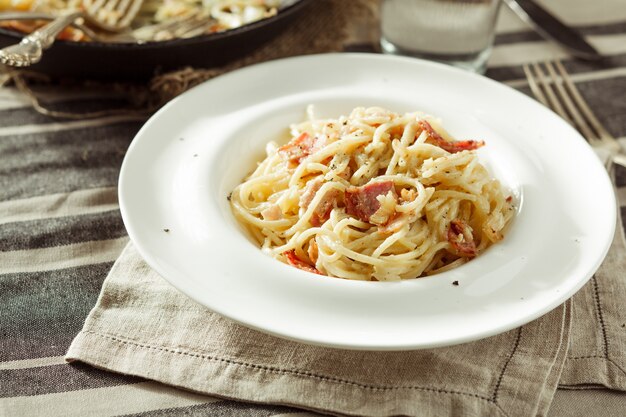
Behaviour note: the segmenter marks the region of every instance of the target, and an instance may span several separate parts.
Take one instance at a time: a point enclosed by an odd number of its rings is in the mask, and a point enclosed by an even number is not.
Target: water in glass
[[[484,72],[490,54],[493,41],[495,24],[501,0],[383,0],[381,6],[381,47],[385,53],[411,56],[443,62],[478,72]]]

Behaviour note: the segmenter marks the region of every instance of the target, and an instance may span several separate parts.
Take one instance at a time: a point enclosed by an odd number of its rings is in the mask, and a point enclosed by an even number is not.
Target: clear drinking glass
[[[495,24],[501,0],[383,0],[381,6],[381,49],[386,53],[411,56],[443,62],[477,72],[483,73],[492,48]]]

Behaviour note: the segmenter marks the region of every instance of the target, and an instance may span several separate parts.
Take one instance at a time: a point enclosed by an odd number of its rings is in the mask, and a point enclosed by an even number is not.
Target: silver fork
[[[79,18],[72,22],[72,25],[84,32],[91,39],[99,42],[122,43],[142,43],[150,41],[157,41],[168,40],[176,38],[187,38],[204,34],[210,32],[211,27],[217,24],[215,20],[207,17],[203,17],[195,14],[191,14],[177,18],[171,19],[161,23],[149,25],[145,25],[133,30],[120,33],[102,32],[97,32],[80,23]],[[0,20],[54,20],[56,17],[52,15],[38,12],[4,12],[0,14]]]
[[[537,100],[554,111],[579,130],[600,157],[608,169],[614,163],[626,167],[626,156],[620,144],[601,124],[582,96],[562,64],[559,60],[552,62],[525,64],[523,68],[530,87]]]
[[[163,41],[178,38],[185,38],[197,36],[203,34],[208,33],[210,28],[217,23],[214,19],[208,17],[204,17],[197,14],[190,14],[168,20],[164,22],[151,25],[146,25],[132,31],[132,35],[139,41]]]
[[[140,9],[143,0],[82,0],[81,5],[83,10],[73,11],[60,16],[44,26],[23,38],[20,43],[0,49],[0,62],[6,65],[20,67],[30,66],[40,61],[44,50],[51,46],[60,32],[79,18],[83,17],[95,26],[111,32],[119,32],[128,27]]]
[[[82,12],[74,12],[57,18],[43,27],[24,37],[20,43],[3,48],[0,52],[0,62],[5,65],[17,67],[24,67],[29,66],[40,61],[44,50],[50,47],[59,33],[66,27],[73,23],[76,19],[82,16]]]

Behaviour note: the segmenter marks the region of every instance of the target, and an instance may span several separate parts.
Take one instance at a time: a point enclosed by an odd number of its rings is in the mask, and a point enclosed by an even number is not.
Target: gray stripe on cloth
[[[547,415],[549,417],[587,417],[591,416],[604,417],[623,417],[626,413],[626,395],[624,392],[608,390],[592,389],[559,389],[556,393]]]
[[[532,61],[541,61],[557,59],[566,60],[572,59],[570,54],[564,49],[547,40],[535,42],[524,42],[513,44],[495,46],[489,59],[488,66],[494,67],[520,65]],[[589,41],[595,46],[603,56],[609,58],[626,54],[626,34],[615,34],[613,35],[606,35],[589,37]]]
[[[125,94],[108,88],[102,89],[83,88],[84,86],[72,89],[68,88],[59,89],[57,85],[42,85],[35,87],[36,96],[45,104],[49,106],[58,103],[73,101],[81,102],[102,100],[107,101],[120,100]],[[0,90],[0,110],[16,108],[32,108],[32,101],[16,87],[4,86]]]
[[[59,193],[22,199],[0,202],[0,224],[40,219],[82,215],[119,209],[117,187],[100,187],[91,189],[81,190],[65,193]]]
[[[626,136],[626,102],[624,95],[626,91],[626,76],[617,78],[578,83],[577,86],[580,92],[592,109],[602,124],[613,136],[618,137]]]
[[[81,215],[8,223],[0,226],[0,251],[11,251],[59,246],[80,242],[113,239],[127,235],[119,210],[111,210],[111,211]]]
[[[626,187],[616,188],[616,195],[618,199],[619,205],[622,207],[626,207]]]
[[[589,25],[574,27],[578,32],[584,36],[591,36],[617,34],[626,33],[626,22],[616,22],[604,25]],[[494,40],[494,45],[501,45],[525,42],[542,41],[543,37],[534,31],[528,30],[529,31],[514,32],[497,34]]]
[[[95,303],[101,286],[112,265],[107,263],[53,271],[0,275],[0,349],[0,361],[10,361],[22,359],[63,355],[76,333],[80,331],[86,316]]]
[[[604,79],[622,77],[626,76],[626,67],[622,67],[620,68],[614,68],[603,70],[597,70],[590,72],[583,72],[574,74],[570,74],[570,78],[574,83],[591,82]],[[521,78],[504,81],[504,84],[514,88],[524,87],[529,84],[527,78]]]
[[[53,393],[131,384],[146,381],[142,378],[118,374],[105,371],[81,363],[67,364],[15,370],[0,370],[0,378],[3,382],[0,386],[0,397],[32,396]]]
[[[205,416],[220,417],[239,417],[243,416],[250,417],[267,417],[282,414],[296,413],[302,410],[285,406],[280,406],[261,404],[257,404],[225,400],[222,401],[179,408],[156,410],[140,413],[124,415],[127,417],[174,417],[183,415],[186,417],[201,417]]]
[[[45,357],[30,359],[26,359],[11,361],[0,362],[0,370],[21,369],[33,368],[54,365],[58,365],[66,363],[63,356],[52,356],[50,357]]]
[[[37,272],[58,270],[82,266],[112,262],[117,258],[129,240],[127,236],[115,239],[91,241],[46,248],[4,252],[0,252],[0,274],[32,273]]]
[[[616,165],[615,168],[615,185],[617,188],[626,187],[626,168],[622,167],[623,166]]]
[[[111,186],[117,184],[121,163],[127,148],[140,126],[136,121],[114,125],[84,129],[0,138],[0,200],[18,199],[48,194],[72,191],[82,189]]]
[[[569,74],[573,75],[581,73],[592,73],[600,71],[606,71],[620,67],[626,67],[626,54],[608,57],[603,60],[598,62],[591,62],[568,59],[562,59],[561,61],[565,67]],[[521,65],[503,65],[505,66],[490,67],[487,69],[486,76],[501,82],[511,80],[524,79],[525,75]],[[528,62],[534,62],[534,59],[529,59]],[[624,76],[621,73],[617,76]]]
[[[109,417],[154,410],[181,407],[218,401],[213,397],[183,391],[154,382],[143,382],[133,384],[48,394],[36,396],[28,396],[5,398],[0,398],[0,415],[14,416],[77,417]]]
[[[145,121],[145,117],[141,117],[131,114],[123,114],[121,115],[112,115],[99,118],[65,121],[60,122],[56,121],[42,124],[34,124],[16,125],[0,127],[0,139],[13,136],[28,135],[68,131],[80,129],[85,129],[94,127],[112,125],[130,122]]]
[[[105,110],[122,108],[129,105],[124,100],[116,99],[102,99],[94,100],[93,98],[89,100],[77,100],[55,103],[46,103],[45,105],[49,110],[75,113],[79,114]],[[21,108],[12,108],[0,111],[0,127],[25,125],[28,124],[46,124],[51,122],[50,117],[42,114],[30,107],[23,107]],[[54,118],[58,122],[73,120],[65,118]]]

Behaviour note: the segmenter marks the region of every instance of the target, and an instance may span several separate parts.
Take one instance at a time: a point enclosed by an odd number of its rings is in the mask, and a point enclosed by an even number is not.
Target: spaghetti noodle
[[[309,272],[348,279],[387,281],[414,278],[447,270],[467,262],[503,238],[503,230],[513,217],[512,198],[497,180],[491,178],[474,150],[484,145],[482,141],[455,141],[430,117],[419,113],[397,114],[378,107],[354,109],[348,117],[320,120],[314,118],[310,107],[308,121],[291,126],[291,140],[282,147],[271,141],[267,146],[267,156],[250,176],[234,189],[230,198],[235,215],[267,253],[279,260]]]

